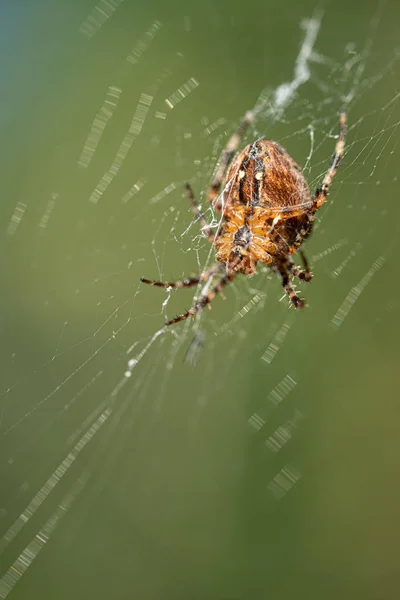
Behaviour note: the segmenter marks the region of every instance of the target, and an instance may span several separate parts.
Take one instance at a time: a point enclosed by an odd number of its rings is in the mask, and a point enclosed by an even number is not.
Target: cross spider
[[[216,260],[223,264],[215,265],[196,276],[176,282],[164,282],[140,279],[145,283],[155,286],[170,288],[189,287],[208,280],[216,274],[221,274],[219,281],[186,312],[168,321],[165,325],[171,325],[192,316],[209,304],[238,273],[255,274],[258,261],[267,265],[282,277],[282,285],[292,304],[297,308],[305,307],[305,302],[297,294],[291,282],[290,277],[310,282],[312,277],[305,255],[300,251],[304,270],[294,264],[291,258],[311,232],[316,212],[325,201],[332,181],[344,151],[346,127],[346,113],[340,113],[340,129],[334,155],[320,187],[316,191],[312,200],[308,185],[300,167],[282,146],[275,142],[263,139],[258,140],[246,146],[234,159],[226,176],[227,170],[237,150],[243,135],[253,120],[254,114],[251,110],[244,117],[237,130],[232,136],[223,152],[214,178],[209,188],[208,197],[214,209],[222,215],[219,227],[215,233],[207,222],[196,201],[190,184],[186,182],[186,193],[202,230],[216,249]],[[222,196],[219,192],[224,182]]]

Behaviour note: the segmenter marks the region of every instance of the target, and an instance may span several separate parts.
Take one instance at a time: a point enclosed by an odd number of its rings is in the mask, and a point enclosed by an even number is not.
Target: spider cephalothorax
[[[293,305],[297,308],[304,306],[304,300],[298,297],[289,277],[310,281],[312,277],[304,254],[300,252],[304,270],[294,264],[291,257],[299,248],[303,241],[311,232],[316,211],[320,208],[327,196],[330,185],[343,154],[346,124],[346,116],[342,112],[340,118],[340,132],[331,165],[313,199],[300,167],[281,145],[270,140],[258,140],[245,147],[230,164],[243,134],[253,119],[253,113],[247,113],[237,131],[232,137],[223,153],[214,179],[211,184],[208,195],[214,209],[222,215],[220,226],[216,232],[210,228],[197,205],[190,185],[186,183],[186,190],[194,211],[204,232],[216,249],[216,258],[221,265],[214,266],[201,274],[183,281],[171,282],[161,282],[142,279],[145,283],[162,287],[188,287],[207,280],[215,274],[222,273],[219,282],[188,311],[169,321],[167,325],[183,320],[195,314],[211,301],[238,273],[252,274],[256,272],[258,262],[264,263],[279,273],[282,278],[282,284]],[[223,193],[219,194],[224,181]]]

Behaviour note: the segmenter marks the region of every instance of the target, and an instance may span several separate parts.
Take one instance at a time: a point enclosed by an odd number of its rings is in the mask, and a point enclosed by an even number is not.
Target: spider
[[[141,278],[143,283],[166,288],[177,288],[190,287],[209,280],[213,276],[220,274],[220,280],[188,310],[167,322],[168,326],[193,316],[207,305],[240,273],[250,275],[255,273],[259,261],[267,265],[281,277],[283,287],[294,308],[303,308],[306,302],[297,295],[290,278],[295,278],[308,282],[313,278],[305,254],[299,250],[304,269],[296,266],[291,257],[311,233],[316,213],[325,201],[332,181],[344,152],[346,128],[346,114],[341,112],[339,133],[334,155],[320,187],[316,189],[313,199],[300,167],[282,146],[272,140],[260,139],[248,145],[232,160],[246,131],[255,117],[251,110],[244,117],[222,153],[217,170],[208,190],[208,198],[214,210],[222,215],[218,229],[214,231],[207,222],[196,201],[191,185],[186,182],[185,189],[194,213],[204,233],[216,250],[217,264],[197,275],[180,281],[168,282],[155,281]]]

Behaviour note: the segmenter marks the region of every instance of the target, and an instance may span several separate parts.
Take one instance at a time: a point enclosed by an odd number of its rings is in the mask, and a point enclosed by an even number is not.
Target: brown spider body
[[[293,306],[300,308],[305,306],[305,302],[297,295],[290,278],[295,278],[308,282],[313,278],[306,259],[300,249],[304,270],[294,264],[291,257],[311,233],[316,212],[325,201],[332,181],[344,151],[346,124],[346,114],[341,112],[339,136],[331,164],[321,184],[312,198],[306,181],[299,166],[283,147],[274,141],[258,140],[247,146],[232,160],[244,133],[254,118],[254,113],[249,112],[245,116],[223,152],[214,178],[209,188],[208,197],[215,211],[221,213],[221,220],[216,233],[208,224],[195,199],[191,186],[187,182],[186,191],[194,212],[205,234],[216,249],[216,259],[221,264],[215,265],[198,275],[181,281],[165,282],[142,279],[144,283],[160,287],[171,288],[191,287],[219,275],[219,281],[195,303],[191,309],[167,322],[168,326],[194,315],[211,302],[238,273],[250,275],[256,272],[258,261],[266,264],[282,277],[282,285]]]
[[[266,140],[259,140],[245,147],[232,163],[227,176],[227,183],[223,195],[223,212],[225,221],[214,242],[217,252],[216,259],[224,264],[227,273],[255,274],[258,261],[270,265],[281,257],[294,253],[298,249],[294,246],[297,236],[307,223],[304,214],[304,207],[311,205],[311,196],[308,185],[299,166],[282,146],[274,142]],[[285,220],[285,210],[293,210],[293,206],[302,213]]]

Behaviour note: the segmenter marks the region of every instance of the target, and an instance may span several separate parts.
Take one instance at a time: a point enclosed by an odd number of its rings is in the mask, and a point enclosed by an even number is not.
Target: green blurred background
[[[398,301],[399,45],[400,4],[393,2],[259,2],[136,2],[132,0],[3,2],[0,23],[2,90],[0,101],[2,314],[0,429],[0,599],[95,598],[167,600],[324,599],[396,599],[400,585],[399,485]],[[304,168],[312,190],[322,178],[333,152],[340,109],[346,105],[349,127],[345,157],[307,249],[314,273],[314,282],[303,290],[310,308],[300,313],[289,310],[277,278],[261,270],[253,279],[240,278],[198,318],[161,331],[164,321],[192,305],[193,293],[186,289],[174,294],[140,285],[139,277],[174,279],[198,271],[208,262],[209,248],[194,222],[181,186],[189,178],[201,200],[224,144],[246,110],[262,95],[264,105],[246,141],[263,135],[281,142]],[[275,91],[292,80],[312,15],[318,32],[308,64],[310,78],[291,92],[287,105],[278,110]]]

